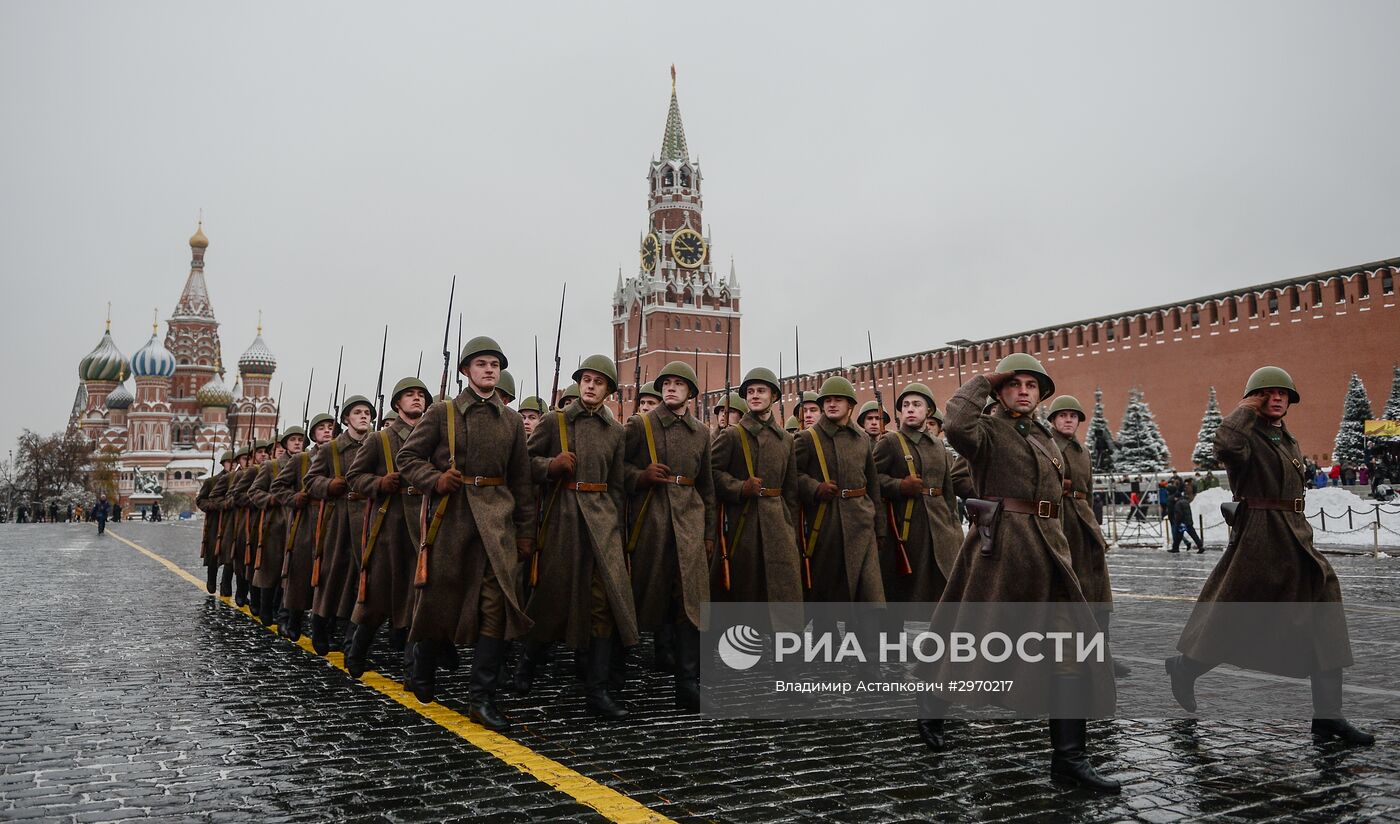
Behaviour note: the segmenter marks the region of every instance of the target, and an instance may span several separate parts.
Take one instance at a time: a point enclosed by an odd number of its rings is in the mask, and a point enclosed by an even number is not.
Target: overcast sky
[[[645,224],[645,173],[662,140],[673,62],[690,151],[700,159],[715,262],[735,261],[744,295],[743,364],[792,367],[792,327],[800,322],[805,370],[864,359],[867,326],[882,357],[1400,255],[1399,2],[817,4],[813,3],[309,4],[4,2],[0,9],[0,269],[8,402],[0,410],[2,449],[24,428],[61,430],[76,388],[78,360],[97,343],[109,299],[117,345],[129,357],[149,338],[152,307],[168,318],[190,268],[187,241],[202,207],[209,244],[206,274],[229,366],[252,340],[260,307],[286,408],[299,418],[308,370],[317,367],[314,409],[324,404],[341,342],[350,392],[372,393],[383,324],[390,324],[386,384],[413,370],[423,349],[425,381],[437,385],[445,295],[455,272],[466,332],[496,335],[528,390],[533,391],[532,336],[538,333],[547,392],[559,285],[570,284],[562,347],[566,372],[585,354],[610,351],[610,302],[618,267],[635,272],[638,233]]]

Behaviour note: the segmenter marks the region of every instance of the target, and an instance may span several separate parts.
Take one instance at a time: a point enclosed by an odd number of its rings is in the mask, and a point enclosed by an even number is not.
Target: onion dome
[[[240,373],[271,374],[275,371],[277,363],[276,359],[266,345],[261,335],[262,329],[261,323],[259,323],[256,337],[252,344],[241,356],[238,363]]]
[[[157,325],[153,322],[153,332],[149,341],[131,358],[131,372],[136,377],[172,377],[175,371],[176,361],[174,355],[167,350],[159,338]]]
[[[209,243],[208,239],[202,231],[202,221],[200,221],[196,232],[191,237],[189,241],[191,248],[203,249],[208,247]]]
[[[197,400],[201,408],[216,407],[228,407],[233,403],[234,399],[232,392],[227,388],[217,373],[196,392]]]
[[[124,373],[130,373],[130,363],[117,348],[110,333],[110,320],[107,329],[96,347],[80,361],[79,373],[82,380],[113,381],[120,380]]]
[[[106,408],[110,410],[125,410],[129,408],[134,401],[134,397],[126,387],[125,383],[121,383],[111,392],[108,395],[105,402]]]

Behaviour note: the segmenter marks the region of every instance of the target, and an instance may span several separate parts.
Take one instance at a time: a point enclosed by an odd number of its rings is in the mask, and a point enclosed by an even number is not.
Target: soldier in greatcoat
[[[237,545],[239,538],[243,533],[243,514],[238,507],[236,490],[239,484],[248,474],[248,467],[251,460],[251,445],[245,445],[234,452],[234,465],[221,489],[221,495],[213,500],[223,514],[221,520],[221,532],[218,542],[218,560],[222,571],[219,584],[219,595],[226,597],[234,596],[235,562],[241,562],[241,550]]]
[[[1313,703],[1312,735],[1319,743],[1336,738],[1347,744],[1370,746],[1375,738],[1350,724],[1342,715],[1343,669],[1353,663],[1339,581],[1328,560],[1313,546],[1313,531],[1304,514],[1304,494],[1308,486],[1307,471],[1298,443],[1284,424],[1284,416],[1301,398],[1290,375],[1279,367],[1267,366],[1256,370],[1247,382],[1243,399],[1217,430],[1214,442],[1216,457],[1224,464],[1235,503],[1230,544],[1208,577],[1177,646],[1181,654],[1165,661],[1174,695],[1185,710],[1195,712],[1194,680],[1221,663],[1293,678],[1310,677]]]
[[[888,550],[881,552],[881,572],[887,602],[934,602],[940,598],[963,538],[952,479],[951,459],[942,441],[927,433],[926,420],[935,407],[931,390],[923,383],[911,383],[898,394],[895,405],[900,424],[876,440],[874,456],[890,529]]]
[[[1093,635],[1099,631],[1081,590],[1058,514],[1064,489],[1064,460],[1049,430],[1034,417],[1037,404],[1054,393],[1054,383],[1036,358],[1017,352],[999,361],[994,373],[972,377],[951,397],[946,409],[946,432],[950,443],[967,462],[975,494],[967,503],[976,511],[985,502],[984,522],[990,541],[973,527],[962,545],[933,618],[934,633],[972,632],[976,637],[1014,624],[1015,614],[996,615],[969,602],[1016,604],[1015,613],[1043,605],[1031,618],[1035,631]],[[1098,774],[1086,757],[1086,721],[1074,711],[1111,714],[1117,694],[1108,661],[1059,660],[1044,652],[1042,661],[1014,654],[1004,663],[980,659],[951,671],[946,658],[922,671],[930,680],[1008,678],[1013,686],[1006,692],[947,692],[923,700],[919,732],[926,745],[937,752],[945,747],[943,718],[950,700],[974,706],[995,702],[1025,714],[1048,714],[1052,747],[1051,780],[1108,793],[1120,792],[1119,783]]]
[[[346,472],[371,431],[374,414],[373,404],[364,395],[353,395],[344,400],[338,420],[344,430],[325,446],[316,450],[306,477],[307,493],[322,504],[320,526],[313,552],[311,641],[316,654],[325,655],[336,642],[344,649],[343,630],[347,637],[358,579],[359,551],[362,544],[366,499],[364,494],[350,488]]]
[[[534,625],[527,636],[515,677],[516,690],[526,692],[550,642],[561,641],[587,657],[584,678],[586,705],[592,714],[612,721],[627,717],[628,712],[609,691],[610,680],[622,679],[624,649],[638,644],[638,632],[630,579],[623,550],[626,483],[623,428],[606,407],[606,400],[617,388],[615,363],[605,355],[587,357],[572,377],[580,389],[580,400],[563,410],[544,416],[528,442],[534,479],[543,491],[544,511],[537,544],[536,581],[526,611]]]
[[[330,414],[320,413],[309,420],[311,447],[291,457],[285,470],[278,473],[271,483],[270,494],[278,504],[288,509],[289,517],[280,576],[283,593],[283,617],[279,619],[279,635],[296,643],[301,636],[306,612],[313,605],[312,575],[317,544],[325,522],[326,502],[312,497],[306,487],[314,453],[332,441],[336,434],[335,420]]]
[[[699,709],[699,629],[705,625],[704,608],[709,599],[708,563],[714,551],[716,522],[709,430],[689,412],[689,401],[698,395],[698,383],[692,367],[681,361],[672,361],[659,372],[655,381],[663,402],[648,414],[634,416],[626,423],[626,470],[630,495],[628,536],[625,548],[631,559],[632,586],[638,623],[641,630],[655,630],[668,625],[674,626],[676,705],[693,712]]]
[[[856,426],[863,431],[873,439],[878,439],[886,430],[891,421],[889,414],[876,401],[872,400],[862,405],[855,417]]]
[[[418,589],[409,640],[413,645],[410,684],[420,702],[434,701],[436,668],[453,644],[475,645],[469,688],[469,718],[491,729],[502,730],[510,724],[495,705],[505,641],[522,636],[532,626],[516,595],[519,560],[532,555],[536,522],[535,495],[521,416],[501,403],[495,391],[500,371],[509,364],[498,343],[484,336],[471,339],[462,351],[457,364],[467,381],[457,398],[435,402],[399,449],[401,477],[426,493],[424,512],[428,522],[421,540],[414,580]]]
[[[286,505],[277,499],[272,490],[273,485],[282,472],[293,472],[295,463],[305,444],[305,433],[300,426],[289,428],[279,435],[276,452],[280,452],[282,456],[273,458],[263,464],[250,492],[250,499],[255,507],[261,511],[261,520],[254,557],[252,586],[260,592],[259,621],[269,626],[278,620],[276,612],[281,599],[281,575],[286,545],[287,531],[290,519]]]
[[[196,505],[205,515],[201,544],[201,561],[206,568],[207,581],[206,588],[208,593],[214,594],[217,589],[219,562],[219,540],[221,535],[222,513],[221,502],[232,470],[235,464],[233,453],[226,450],[221,457],[221,471],[205,479],[202,483],[196,498]]]
[[[402,652],[412,615],[414,568],[416,564],[423,491],[403,480],[398,458],[402,445],[425,413],[430,396],[427,386],[416,377],[406,377],[397,382],[390,396],[390,405],[396,416],[395,423],[371,437],[355,454],[345,475],[350,488],[366,496],[369,524],[360,553],[359,580],[355,582],[356,595],[351,620],[353,631],[345,657],[346,670],[357,679],[365,671],[374,634],[386,620],[390,623],[391,649]]]

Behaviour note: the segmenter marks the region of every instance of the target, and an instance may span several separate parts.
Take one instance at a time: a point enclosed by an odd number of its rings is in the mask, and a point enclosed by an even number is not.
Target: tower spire
[[[672,81],[672,91],[661,153],[661,161],[688,161],[688,153],[682,121],[679,109],[676,87],[676,71],[673,63],[671,67]]]
[[[107,310],[105,331],[110,333],[111,315],[111,303],[109,300],[107,303]]]
[[[152,326],[153,332],[153,338],[158,334],[158,307],[153,307],[153,322]]]

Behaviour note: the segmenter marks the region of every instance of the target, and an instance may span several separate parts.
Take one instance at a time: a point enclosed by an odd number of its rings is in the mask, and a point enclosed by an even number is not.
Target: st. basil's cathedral
[[[219,328],[205,278],[205,257],[209,244],[201,224],[189,241],[192,257],[189,274],[161,340],[158,323],[153,321],[150,339],[128,360],[113,340],[110,319],[98,345],[79,362],[80,382],[69,422],[70,429],[80,430],[92,443],[94,455],[115,457],[118,493],[124,504],[137,489],[137,472],[163,487],[164,493],[194,496],[203,478],[216,468],[217,455],[230,447],[231,428],[240,443],[273,438],[279,413],[270,386],[277,360],[264,342],[260,321],[255,338],[238,360],[239,374],[232,390],[225,384]],[[128,377],[134,382],[134,392],[126,386]]]

